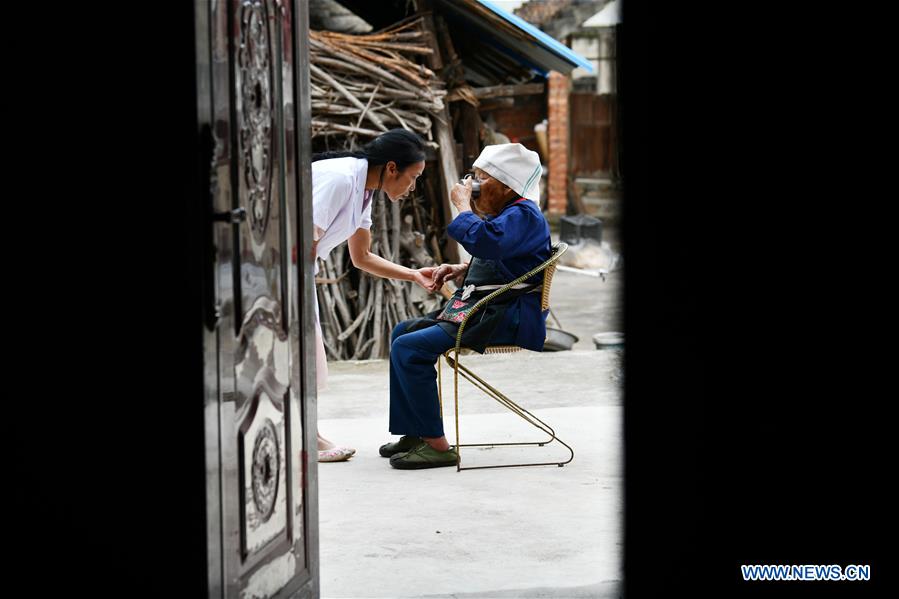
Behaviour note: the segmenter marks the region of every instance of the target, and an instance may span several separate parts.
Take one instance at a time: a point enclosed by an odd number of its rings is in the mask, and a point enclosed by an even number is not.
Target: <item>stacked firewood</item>
[[[420,134],[433,148],[432,119],[444,111],[445,84],[434,72],[415,61],[433,52],[420,16],[373,34],[352,35],[323,31],[310,31],[313,150],[353,150],[390,128],[402,127]],[[439,307],[448,290],[432,295],[414,283],[374,277],[353,267],[346,242],[333,250],[327,260],[320,261],[316,284],[324,343],[329,360],[387,358],[391,331],[399,321],[421,316]],[[445,226],[439,188],[440,174],[434,165],[427,167],[410,199],[392,203],[382,192],[372,199],[371,252],[388,260],[414,268],[442,263],[441,247]]]
[[[390,334],[397,323],[407,319],[421,316],[437,308],[448,293],[431,294],[414,283],[376,277],[352,267],[346,242],[333,250],[327,260],[320,261],[316,283],[323,336],[327,357],[332,360],[387,358]],[[392,202],[382,193],[373,199],[371,237],[371,251],[391,261],[414,268],[437,265],[441,256],[436,228],[428,223],[439,222],[433,202],[426,202],[421,195],[399,202]],[[431,204],[432,210],[426,209],[425,204]]]
[[[434,53],[428,42],[428,33],[422,28],[422,20],[419,16],[373,34],[355,35],[324,31],[310,31],[310,62],[313,139],[323,136],[330,147],[332,140],[339,146],[355,147],[391,128],[401,127],[419,133],[434,148],[431,116],[435,116],[444,109],[445,84],[435,73],[413,59]]]

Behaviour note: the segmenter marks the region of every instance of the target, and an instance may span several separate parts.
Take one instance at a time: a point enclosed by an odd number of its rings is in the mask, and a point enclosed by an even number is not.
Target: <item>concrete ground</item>
[[[623,498],[622,429],[622,349],[595,350],[591,338],[597,332],[621,330],[620,271],[603,280],[560,271],[553,282],[552,308],[563,329],[580,337],[572,351],[462,357],[463,362],[553,427],[559,437],[575,449],[574,460],[561,468],[554,466],[458,471],[453,467],[414,471],[395,470],[378,453],[378,446],[395,438],[388,434],[388,365],[387,361],[331,362],[330,387],[319,399],[319,428],[326,437],[358,449],[349,462],[319,464],[321,596],[337,598],[556,598],[617,597],[621,595]],[[461,442],[537,440],[540,433],[462,380],[460,384]],[[463,466],[567,459],[568,451],[555,442],[542,448],[462,448]],[[455,441],[451,371],[444,368],[444,421],[450,443]],[[603,232],[615,251],[620,251],[612,234]]]
[[[623,270],[615,270],[608,274],[605,280],[571,272],[558,270],[554,276],[551,289],[550,304],[552,315],[548,319],[548,326],[560,328],[577,336],[579,340],[573,345],[572,349],[595,349],[592,335],[602,332],[623,332],[623,307],[622,288]],[[622,252],[615,229],[607,228],[603,234],[603,241],[608,242],[612,250],[617,253]],[[557,325],[553,317],[558,320],[561,326]]]

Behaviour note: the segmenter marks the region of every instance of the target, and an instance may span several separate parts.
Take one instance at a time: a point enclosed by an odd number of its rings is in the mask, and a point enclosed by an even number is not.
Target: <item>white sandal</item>
[[[318,462],[336,462],[345,461],[354,455],[355,449],[337,446],[332,448],[318,451]]]

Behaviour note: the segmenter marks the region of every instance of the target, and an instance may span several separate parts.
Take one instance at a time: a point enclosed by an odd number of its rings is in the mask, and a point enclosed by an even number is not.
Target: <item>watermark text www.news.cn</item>
[[[870,565],[847,565],[843,567],[839,565],[741,565],[741,571],[744,581],[870,581]]]

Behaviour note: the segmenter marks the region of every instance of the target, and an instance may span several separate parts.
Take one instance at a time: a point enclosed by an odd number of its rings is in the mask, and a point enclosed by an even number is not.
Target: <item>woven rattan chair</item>
[[[573,449],[556,436],[555,432],[550,426],[516,403],[460,363],[460,355],[472,351],[460,345],[465,326],[469,319],[492,300],[509,290],[512,286],[524,282],[539,273],[544,272],[541,302],[541,311],[549,310],[549,297],[551,284],[558,260],[569,247],[564,242],[553,245],[553,255],[545,262],[538,267],[496,290],[477,302],[461,323],[457,333],[455,346],[443,354],[449,366],[453,368],[456,439],[456,447],[458,455],[457,470],[528,466],[556,465],[560,467],[572,461],[574,454]],[[459,425],[459,379],[460,375],[484,393],[547,435],[544,440],[519,442],[474,443],[460,444]],[[541,462],[463,467],[461,456],[461,447],[532,446],[542,447],[553,442],[557,442],[566,447],[570,453],[570,457],[564,461]],[[524,349],[514,345],[490,346],[486,348],[484,354],[511,353]],[[438,394],[442,414],[442,382],[441,361],[438,359]]]

